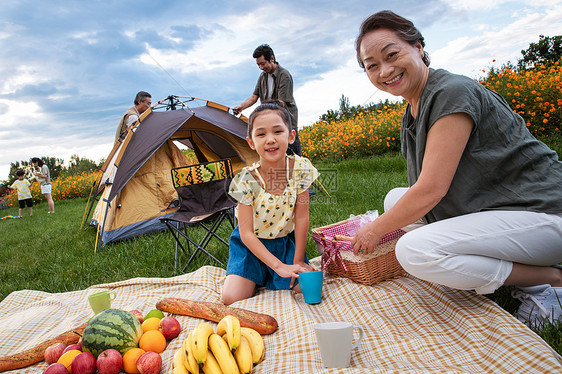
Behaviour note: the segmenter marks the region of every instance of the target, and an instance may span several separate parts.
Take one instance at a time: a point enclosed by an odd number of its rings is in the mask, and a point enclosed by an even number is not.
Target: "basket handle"
[[[348,219],[342,221],[333,223],[322,227],[317,230],[323,229],[327,229],[331,228],[335,226],[341,225],[346,223],[350,220]]]
[[[352,237],[341,235],[335,235],[334,239],[338,240],[351,241],[352,239]]]

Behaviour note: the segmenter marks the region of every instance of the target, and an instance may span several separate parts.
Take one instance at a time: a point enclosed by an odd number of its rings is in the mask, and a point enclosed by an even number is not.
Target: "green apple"
[[[160,319],[164,318],[164,314],[161,310],[155,309],[154,309],[150,311],[144,316],[144,319],[145,321],[149,318],[155,317]]]

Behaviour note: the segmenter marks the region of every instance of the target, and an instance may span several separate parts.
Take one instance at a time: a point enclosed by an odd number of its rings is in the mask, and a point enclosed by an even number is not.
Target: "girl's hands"
[[[310,265],[303,262],[301,262],[303,263],[299,262],[294,263],[297,264],[307,269],[306,271],[308,272],[309,271],[315,271],[315,269],[311,266]]]
[[[355,255],[358,255],[359,253],[366,254],[373,252],[374,248],[380,241],[383,238],[377,234],[373,228],[376,220],[360,228],[352,239],[351,243]]]
[[[298,278],[298,273],[305,272],[313,270],[313,268],[303,263],[304,264],[292,264],[294,265],[281,264],[275,271],[280,277],[287,278],[291,278],[290,288],[292,288],[295,282],[296,278]]]

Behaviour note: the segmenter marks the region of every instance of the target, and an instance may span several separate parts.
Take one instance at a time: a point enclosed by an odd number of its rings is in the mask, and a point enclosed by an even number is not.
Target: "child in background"
[[[300,286],[295,285],[298,273],[315,270],[308,264],[306,253],[306,244],[309,226],[309,195],[308,188],[319,175],[308,159],[296,155],[286,156],[287,147],[295,140],[295,131],[291,130],[290,114],[280,101],[264,101],[249,117],[247,142],[258,154],[261,159],[250,167],[246,167],[234,177],[228,193],[238,201],[238,225],[230,236],[229,258],[222,295],[222,302],[227,305],[253,296],[257,285],[273,290],[293,289],[300,292]]]
[[[19,178],[13,184],[8,186],[8,188],[17,190],[18,195],[19,207],[19,216],[23,218],[23,210],[26,205],[29,209],[29,214],[31,218],[33,215],[32,209],[33,203],[30,188],[31,183],[25,178],[25,171],[19,168],[16,172],[16,176]]]

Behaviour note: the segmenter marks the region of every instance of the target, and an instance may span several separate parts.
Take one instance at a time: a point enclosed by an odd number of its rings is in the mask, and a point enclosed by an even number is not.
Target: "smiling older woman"
[[[409,188],[398,188],[390,191],[385,200],[385,212],[377,219],[357,232],[352,242],[355,252],[371,252],[384,234],[418,222],[417,228],[406,233],[397,243],[396,255],[404,269],[419,278],[454,288],[472,290],[482,294],[491,293],[504,284],[517,286],[512,295],[521,300],[518,319],[542,322],[559,319],[562,313],[562,269],[554,266],[562,261],[562,166],[555,152],[529,134],[522,118],[513,112],[501,96],[467,77],[429,68],[429,57],[424,50],[424,38],[411,22],[389,11],[382,11],[371,16],[363,22],[356,42],[357,58],[373,85],[379,89],[405,99],[408,103],[401,125],[402,152],[407,161]]]

